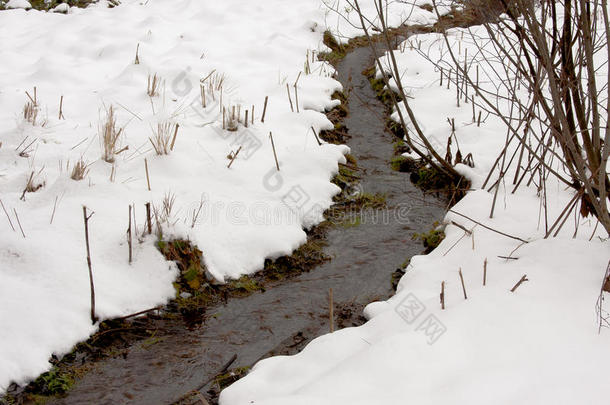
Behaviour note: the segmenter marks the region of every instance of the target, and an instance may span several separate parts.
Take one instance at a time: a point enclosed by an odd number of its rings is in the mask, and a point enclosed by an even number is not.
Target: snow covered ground
[[[473,190],[446,215],[446,239],[430,255],[413,257],[399,285],[397,294],[386,302],[372,303],[364,310],[369,322],[360,327],[343,329],[317,338],[300,353],[290,357],[273,357],[259,362],[250,374],[222,392],[221,405],[354,404],[576,404],[607,404],[608,365],[610,361],[610,333],[604,328],[599,335],[596,303],[610,255],[610,241],[601,229],[594,233],[595,221],[572,216],[556,238],[545,239],[544,211],[535,187],[522,187],[513,195],[510,180],[501,185],[493,218],[489,218],[494,194],[480,188],[505,142],[507,132],[500,121],[490,117],[479,127],[473,122],[471,104],[457,106],[455,87],[439,86],[439,73],[422,54],[434,61],[448,61],[447,46],[438,34],[427,34],[414,37],[401,46],[398,61],[419,123],[443,156],[451,130],[446,118],[455,118],[457,139],[463,156],[473,153],[476,167],[458,166],[473,182]],[[548,217],[552,223],[572,197],[574,192],[551,178],[547,185]],[[467,47],[472,58],[476,50],[460,29],[451,32],[451,46],[462,61]],[[445,311],[440,308],[439,297],[442,281],[445,285]],[[471,221],[465,216],[514,237],[503,236]],[[465,300],[459,273],[463,274],[467,298]],[[525,274],[528,278],[512,293],[513,288]],[[474,27],[475,35],[486,36],[484,29]],[[486,261],[486,286],[482,285]],[[573,239],[576,222],[579,231]],[[467,233],[452,221],[472,232]]]
[[[203,252],[208,271],[220,281],[260,270],[265,259],[288,254],[307,239],[303,229],[317,223],[339,189],[330,182],[348,147],[323,144],[319,146],[311,131],[333,128],[322,112],[336,105],[330,95],[342,86],[331,77],[332,68],[316,59],[330,12],[319,0],[291,1],[124,0],[119,8],[107,8],[104,0],[85,9],[69,8],[67,15],[19,9],[0,11],[0,199],[3,207],[0,213],[0,393],[13,381],[22,383],[48,369],[50,355],[68,352],[74,343],[87,338],[96,328],[89,319],[89,291],[82,206],[92,214],[89,224],[97,313],[102,319],[128,314],[164,303],[174,295],[173,282],[178,272],[155,248],[156,235],[145,235],[145,203],[151,202],[158,211],[165,238],[190,238]],[[115,115],[118,140],[105,162],[101,134],[110,107]],[[176,143],[168,155],[157,155],[151,143],[160,125]],[[127,233],[129,205],[133,204],[134,247],[132,264],[128,263]],[[241,120],[235,133],[223,129],[223,105],[228,122],[234,107]],[[161,79],[155,95],[148,96],[149,81],[156,75]],[[71,179],[77,164],[87,165],[83,180]],[[269,133],[273,133],[280,171],[276,169]],[[269,96],[264,124],[261,120],[265,97]],[[229,169],[228,156],[242,148]],[[348,25],[340,21],[332,27],[346,32]],[[419,16],[433,22],[433,15],[422,10]],[[163,201],[173,202],[172,210],[164,210]],[[23,6],[26,2],[11,1],[11,6]],[[247,109],[249,128],[242,123]],[[202,100],[200,87],[205,89],[205,109]],[[294,113],[285,86],[289,85]]]

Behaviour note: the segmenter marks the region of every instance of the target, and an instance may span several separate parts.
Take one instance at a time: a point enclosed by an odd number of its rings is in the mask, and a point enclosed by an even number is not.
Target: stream
[[[336,226],[329,231],[325,251],[332,259],[311,271],[272,285],[263,292],[258,291],[242,298],[231,298],[227,302],[207,309],[204,324],[188,328],[183,320],[159,320],[161,332],[154,338],[135,342],[124,355],[98,360],[64,397],[48,402],[55,404],[170,404],[214,377],[233,356],[238,355],[229,368],[249,367],[261,359],[272,355],[296,353],[314,338],[329,331],[328,289],[333,288],[336,329],[363,323],[361,315],[364,306],[373,301],[387,299],[392,295],[391,274],[408,258],[423,251],[421,241],[412,240],[412,233],[428,231],[434,222],[444,216],[441,201],[427,195],[410,183],[409,174],[393,171],[388,164],[393,155],[393,136],[384,130],[385,113],[383,104],[377,100],[368,80],[360,71],[373,63],[370,49],[363,47],[350,52],[338,66],[339,78],[346,90],[351,89],[349,100],[350,113],[344,121],[351,137],[347,142],[358,162],[361,188],[366,193],[384,193],[388,199],[385,214],[365,215],[357,226]],[[207,393],[214,385],[210,382],[200,391],[212,405],[216,402],[215,393]]]

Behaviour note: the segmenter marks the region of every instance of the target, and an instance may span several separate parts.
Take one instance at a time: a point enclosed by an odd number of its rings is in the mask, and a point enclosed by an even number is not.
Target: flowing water
[[[367,79],[360,72],[373,63],[368,48],[357,48],[338,65],[339,79],[351,92],[349,99],[350,114],[344,122],[352,136],[347,142],[360,167],[361,187],[367,193],[386,193],[388,208],[384,212],[366,213],[358,226],[332,228],[328,235],[328,245],[325,250],[333,259],[309,272],[276,284],[264,292],[256,292],[244,298],[235,298],[207,310],[205,322],[197,327],[189,327],[181,320],[160,320],[160,332],[153,338],[134,343],[123,356],[101,360],[71,389],[66,397],[50,402],[65,404],[170,404],[214,377],[233,355],[237,357],[231,368],[253,365],[256,361],[274,354],[289,354],[298,351],[310,340],[329,331],[328,294],[329,288],[333,289],[339,328],[359,323],[358,317],[365,305],[375,300],[386,299],[392,294],[391,275],[407,258],[422,252],[422,243],[411,239],[413,233],[427,231],[443,214],[440,201],[424,195],[410,183],[408,174],[392,171],[388,163],[393,155],[392,135],[384,131],[384,106],[376,99]],[[206,392],[213,386],[210,382],[201,391],[212,404],[215,400]]]

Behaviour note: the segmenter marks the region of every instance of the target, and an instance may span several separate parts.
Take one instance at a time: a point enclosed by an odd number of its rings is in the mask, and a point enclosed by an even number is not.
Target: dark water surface
[[[329,231],[327,252],[333,259],[313,270],[246,297],[230,299],[228,303],[207,309],[206,322],[190,331],[183,322],[173,321],[164,326],[153,342],[148,339],[134,344],[126,356],[102,360],[73,387],[65,398],[51,402],[62,404],[170,404],[216,375],[225,363],[236,353],[238,357],[231,367],[251,366],[258,360],[274,354],[294,353],[314,338],[329,331],[328,308],[328,289],[333,288],[336,313],[347,318],[343,326],[350,326],[366,304],[378,299],[386,299],[392,294],[390,276],[404,260],[423,251],[421,242],[411,240],[412,233],[430,230],[433,222],[442,218],[441,202],[430,197],[424,198],[423,193],[410,183],[408,174],[392,171],[388,163],[393,154],[392,135],[384,131],[384,106],[377,100],[361,70],[373,64],[368,48],[359,48],[350,53],[339,65],[339,79],[351,93],[349,99],[350,115],[344,120],[351,136],[348,142],[360,168],[362,190],[369,193],[386,193],[388,209],[383,213],[366,212],[359,226],[345,227],[339,226]],[[206,393],[210,385],[201,391],[213,403]]]

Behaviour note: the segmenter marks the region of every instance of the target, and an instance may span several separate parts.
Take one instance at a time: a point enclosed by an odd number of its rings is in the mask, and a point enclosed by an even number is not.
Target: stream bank
[[[311,270],[275,280],[263,280],[265,272],[236,284],[236,290],[244,289],[244,298],[229,291],[219,294],[216,300],[188,316],[167,316],[177,313],[174,302],[166,308],[132,320],[109,321],[107,327],[82,346],[82,351],[75,351],[63,367],[74,368],[74,381],[62,398],[50,398],[47,403],[62,404],[87,403],[131,403],[138,404],[187,402],[184,395],[197,389],[211,404],[216,403],[219,390],[236,379],[260,359],[275,355],[297,353],[312,339],[329,331],[328,292],[332,287],[335,307],[335,327],[342,328],[361,324],[364,320],[360,315],[364,306],[373,301],[387,299],[392,293],[392,274],[405,260],[422,252],[421,242],[412,240],[412,234],[425,232],[444,215],[443,202],[425,194],[411,183],[409,175],[392,170],[389,162],[395,152],[392,142],[396,138],[387,131],[383,105],[377,98],[363,70],[373,63],[368,47],[352,49],[337,65],[339,80],[343,83],[349,102],[349,114],[343,117],[341,130],[359,168],[344,166],[340,175],[346,180],[358,177],[358,186],[349,194],[373,196],[381,194],[385,195],[385,207],[374,204],[351,210],[347,221],[343,217],[338,225],[317,227],[324,235],[311,235],[319,246],[319,259]],[[16,402],[31,402],[41,398],[24,394],[17,397]],[[101,350],[92,344],[108,338],[109,346]],[[253,280],[260,288],[251,288]]]

